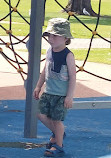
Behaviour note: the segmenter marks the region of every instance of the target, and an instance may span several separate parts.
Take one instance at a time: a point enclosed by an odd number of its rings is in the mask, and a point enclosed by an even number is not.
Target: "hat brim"
[[[44,31],[43,36],[49,36],[50,34],[60,36],[64,36],[66,38],[74,39],[74,37],[70,35],[70,37],[66,37],[65,35],[61,35],[54,32],[45,32]]]

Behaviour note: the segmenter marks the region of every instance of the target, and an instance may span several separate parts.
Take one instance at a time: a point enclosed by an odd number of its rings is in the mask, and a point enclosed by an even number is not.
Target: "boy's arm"
[[[76,81],[76,69],[74,55],[71,53],[70,52],[67,56],[67,60],[66,58],[68,68],[69,80],[69,84],[66,97],[65,99],[64,106],[67,108],[71,108],[72,106],[74,93]]]
[[[33,95],[35,99],[39,99],[39,94],[43,85],[45,81],[45,66],[41,74],[40,75],[39,79],[34,90]]]

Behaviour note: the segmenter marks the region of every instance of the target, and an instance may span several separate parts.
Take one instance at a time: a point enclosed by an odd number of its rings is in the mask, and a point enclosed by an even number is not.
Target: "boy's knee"
[[[37,113],[37,118],[41,121],[45,119],[46,119],[47,116],[43,114],[39,113]]]
[[[56,125],[61,124],[63,122],[58,120],[53,120],[53,123]]]

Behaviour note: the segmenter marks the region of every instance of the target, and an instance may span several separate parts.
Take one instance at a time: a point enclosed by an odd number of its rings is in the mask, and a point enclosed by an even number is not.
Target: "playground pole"
[[[26,97],[25,114],[24,132],[24,137],[27,138],[36,138],[37,136],[37,116],[36,118],[37,112],[37,102],[33,97],[33,91],[36,85],[37,80],[39,79],[40,69],[40,64],[41,46],[42,28],[43,23],[44,19],[44,0],[32,0],[31,3],[31,11],[30,26],[30,30],[29,47],[29,54],[28,69],[28,73],[26,91]]]

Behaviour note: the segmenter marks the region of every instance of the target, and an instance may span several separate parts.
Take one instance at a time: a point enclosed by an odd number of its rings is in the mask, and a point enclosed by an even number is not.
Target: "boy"
[[[73,97],[74,93],[76,78],[76,69],[74,57],[72,53],[66,46],[66,45],[70,43],[72,36],[70,32],[70,24],[68,20],[61,18],[54,18],[50,20],[49,21],[48,26],[46,30],[43,34],[43,36],[48,36],[48,40],[51,46],[47,52],[46,60],[46,64],[41,74],[34,91],[34,95],[35,99],[38,99],[39,99],[38,105],[38,108],[40,113],[38,113],[38,117],[44,125],[50,129],[53,133],[53,135],[51,136],[49,144],[46,146],[46,150],[44,156],[51,157],[59,156],[64,155],[63,145],[64,127],[63,123],[62,122],[64,119],[68,108],[72,108]],[[44,92],[40,98],[40,100],[39,98],[39,94],[42,86],[45,81],[45,87]]]

